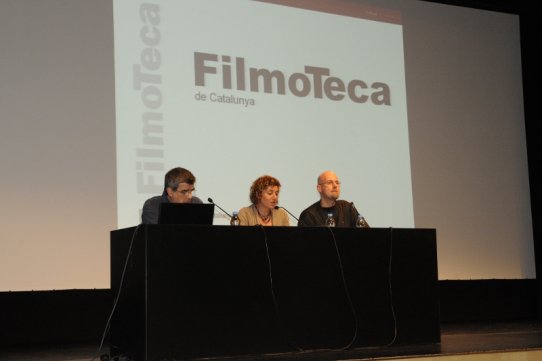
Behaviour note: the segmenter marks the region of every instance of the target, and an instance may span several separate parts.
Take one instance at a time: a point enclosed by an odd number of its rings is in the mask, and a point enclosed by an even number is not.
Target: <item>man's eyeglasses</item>
[[[180,193],[184,196],[189,195],[187,194],[191,194],[196,191],[194,187],[193,189],[179,190],[175,190],[175,192],[179,192]]]
[[[340,181],[336,180],[337,181],[329,180],[324,182],[318,183],[321,185],[327,185],[331,186],[335,184],[336,185],[340,185],[341,183]]]

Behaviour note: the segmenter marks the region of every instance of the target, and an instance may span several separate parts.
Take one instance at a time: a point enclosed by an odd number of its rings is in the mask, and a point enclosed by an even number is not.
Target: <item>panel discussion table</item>
[[[337,350],[440,342],[436,233],[434,229],[380,228],[365,229],[314,227],[247,227],[180,225],[142,225],[111,231],[111,289],[115,304],[110,327],[110,356],[127,356],[137,360],[185,359],[283,353],[313,350]]]

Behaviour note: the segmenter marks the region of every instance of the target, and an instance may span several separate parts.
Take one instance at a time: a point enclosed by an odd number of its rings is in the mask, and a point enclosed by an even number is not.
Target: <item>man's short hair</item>
[[[192,185],[196,182],[195,176],[188,170],[184,168],[180,167],[176,167],[167,172],[165,176],[164,183],[164,192],[168,187],[175,191],[178,187],[180,183],[186,183]]]

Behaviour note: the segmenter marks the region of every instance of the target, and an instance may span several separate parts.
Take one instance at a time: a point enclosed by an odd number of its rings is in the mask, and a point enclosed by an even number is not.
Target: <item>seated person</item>
[[[320,195],[320,200],[308,207],[300,214],[298,226],[326,226],[326,221],[328,214],[332,213],[336,227],[355,227],[359,213],[354,206],[353,203],[338,199],[340,195],[340,182],[336,174],[331,171],[325,171],[318,177],[316,189]]]
[[[252,205],[240,209],[239,214],[240,225],[251,226],[259,225],[266,226],[289,226],[289,218],[287,214],[282,208],[278,208],[279,195],[281,184],[276,178],[266,175],[264,175],[255,180],[251,185],[249,197]]]
[[[195,191],[195,184],[196,180],[194,175],[189,170],[179,167],[172,169],[166,173],[164,181],[164,189],[162,195],[153,197],[145,201],[142,212],[142,224],[157,224],[160,206],[161,203],[204,203],[197,197],[193,196],[193,192]]]

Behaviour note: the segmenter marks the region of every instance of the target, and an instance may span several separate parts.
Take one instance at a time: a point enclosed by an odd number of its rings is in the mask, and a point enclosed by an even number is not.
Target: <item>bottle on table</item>
[[[239,226],[240,224],[239,216],[238,215],[238,211],[234,211],[233,210],[231,219],[230,221],[230,225],[235,226]]]
[[[332,213],[328,213],[326,221],[326,226],[329,227],[335,227],[335,220]]]
[[[370,228],[368,224],[364,218],[363,215],[359,214],[356,221],[356,227],[359,228]]]

